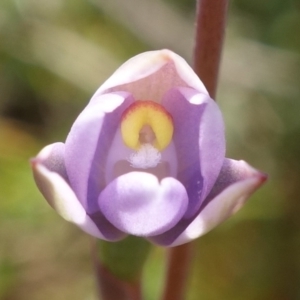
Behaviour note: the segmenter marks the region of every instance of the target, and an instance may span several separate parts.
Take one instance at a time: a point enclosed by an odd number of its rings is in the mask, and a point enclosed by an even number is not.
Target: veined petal
[[[130,59],[121,66],[96,92],[91,101],[93,101],[101,94],[114,91],[127,91],[133,94],[135,99],[144,100],[150,99],[154,101],[160,102],[163,96],[169,89],[180,86],[190,87],[204,94],[209,94],[201,81],[192,69],[183,58],[169,50],[164,49],[164,50],[146,52],[138,55]]]
[[[124,92],[100,95],[95,101],[87,106],[74,123],[68,136],[65,145],[65,161],[68,177],[71,185],[79,200],[88,213],[92,214],[98,211],[97,200],[101,191],[105,186],[105,166],[107,155],[115,133],[119,125],[122,113],[133,101],[132,96]]]
[[[142,172],[132,172],[121,176],[111,182],[101,194],[98,201],[100,209],[107,219],[117,228],[129,234],[140,236],[146,236],[159,234],[173,227],[181,218],[185,212],[188,201],[188,197],[182,184],[175,179],[170,177],[163,179],[159,182],[156,176]]]
[[[250,196],[254,192],[263,184],[266,179],[266,175],[256,170],[245,162],[226,159],[217,182],[207,199],[200,213],[190,225],[186,229],[170,246],[177,246],[181,244],[186,243],[203,235],[224,221],[239,210]]]
[[[88,215],[78,200],[75,194],[65,180],[57,173],[48,170],[37,158],[32,161],[32,169],[37,186],[50,205],[56,210],[56,212],[66,220],[75,224],[84,231],[98,238],[113,241],[119,240],[124,237],[123,233],[116,229],[111,230],[109,236],[104,236],[102,233]]]
[[[174,134],[173,138],[178,158],[178,179],[186,188],[189,198],[189,206],[184,218],[193,218],[199,209],[201,204],[212,188],[220,172],[225,156],[225,137],[223,119],[220,111],[217,105],[208,95],[199,93],[191,88],[179,88],[170,90],[163,98],[162,104],[171,114],[173,118],[174,128]]]

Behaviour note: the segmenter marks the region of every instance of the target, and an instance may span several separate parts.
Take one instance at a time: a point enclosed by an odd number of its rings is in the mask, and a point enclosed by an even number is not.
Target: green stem
[[[114,243],[98,240],[92,240],[91,247],[93,260],[100,299],[105,300],[142,300],[141,277],[143,267],[151,248],[150,243],[141,238],[140,238],[130,236],[119,242]]]

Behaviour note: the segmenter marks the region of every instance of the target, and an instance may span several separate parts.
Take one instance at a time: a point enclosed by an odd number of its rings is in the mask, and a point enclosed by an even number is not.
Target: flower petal
[[[256,170],[245,162],[226,159],[217,182],[211,193],[207,199],[204,207],[195,219],[187,228],[170,246],[177,246],[190,241],[203,235],[224,221],[239,210],[244,205],[246,201],[251,195],[255,191],[266,181],[266,175]]]
[[[189,198],[189,206],[185,218],[193,218],[195,214],[199,209],[201,204],[212,188],[220,172],[225,156],[225,137],[223,119],[220,111],[217,105],[208,95],[199,93],[191,88],[180,88],[170,90],[163,99],[162,104],[172,115],[174,124],[174,134],[173,138],[177,152],[178,162],[178,179],[186,188]]]
[[[57,173],[68,182],[68,180],[65,166],[64,161],[64,155],[65,147],[64,143],[58,142],[57,143],[51,144],[43,148],[39,153],[35,159],[36,160],[42,164],[50,171]]]
[[[146,52],[138,55],[125,62],[96,92],[91,101],[93,101],[101,94],[113,91],[127,91],[133,94],[134,98],[140,100],[151,100],[160,102],[166,91],[177,86],[182,86],[191,87],[200,92],[208,95],[208,93],[202,82],[183,58],[169,50],[164,49],[164,50]]]
[[[96,225],[87,214],[74,193],[64,179],[57,173],[48,170],[38,159],[32,160],[32,169],[36,183],[39,189],[48,202],[56,211],[60,215],[67,221],[74,223],[84,231],[98,238],[113,241],[123,238],[124,234],[117,230],[111,231],[109,236],[104,236],[100,230],[98,229]]]
[[[105,163],[111,143],[120,121],[122,113],[132,102],[133,100],[130,94],[122,92],[102,95],[97,97],[96,101],[88,105],[75,121],[67,138],[65,145],[65,162],[69,180],[72,187],[79,200],[88,213],[94,213],[98,211],[97,200],[101,191],[105,186]]]
[[[185,189],[182,184],[172,177],[162,179],[160,183],[156,176],[142,172],[131,172],[121,176],[111,182],[101,194],[98,201],[101,211],[105,216],[114,226],[127,233],[139,236],[148,236],[162,233],[174,226],[180,219],[185,212],[188,202],[188,198]]]

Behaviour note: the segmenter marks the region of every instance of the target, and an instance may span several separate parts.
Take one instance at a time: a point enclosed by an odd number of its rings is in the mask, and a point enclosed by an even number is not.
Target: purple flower
[[[147,238],[153,242],[165,246],[173,246],[185,243],[204,234],[222,222],[238,210],[246,200],[265,180],[266,176],[243,161],[237,161],[225,158],[225,143],[223,119],[217,104],[212,100],[203,84],[184,60],[169,50],[163,50],[144,53],[132,58],[120,67],[96,92],[86,107],[74,123],[65,143],[55,143],[44,148],[32,162],[33,173],[38,187],[51,206],[65,219],[75,224],[88,233],[98,238],[113,241],[119,240],[130,234]]]

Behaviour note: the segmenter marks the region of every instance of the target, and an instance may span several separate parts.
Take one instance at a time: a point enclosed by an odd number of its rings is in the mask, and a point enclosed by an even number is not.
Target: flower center
[[[147,100],[148,101],[136,101],[123,112],[121,123],[121,132],[123,141],[127,147],[135,150],[128,159],[132,166],[138,168],[143,168],[145,169],[155,167],[157,166],[161,159],[161,151],[167,147],[171,142],[174,130],[172,116],[167,112],[163,106],[155,102]]]

